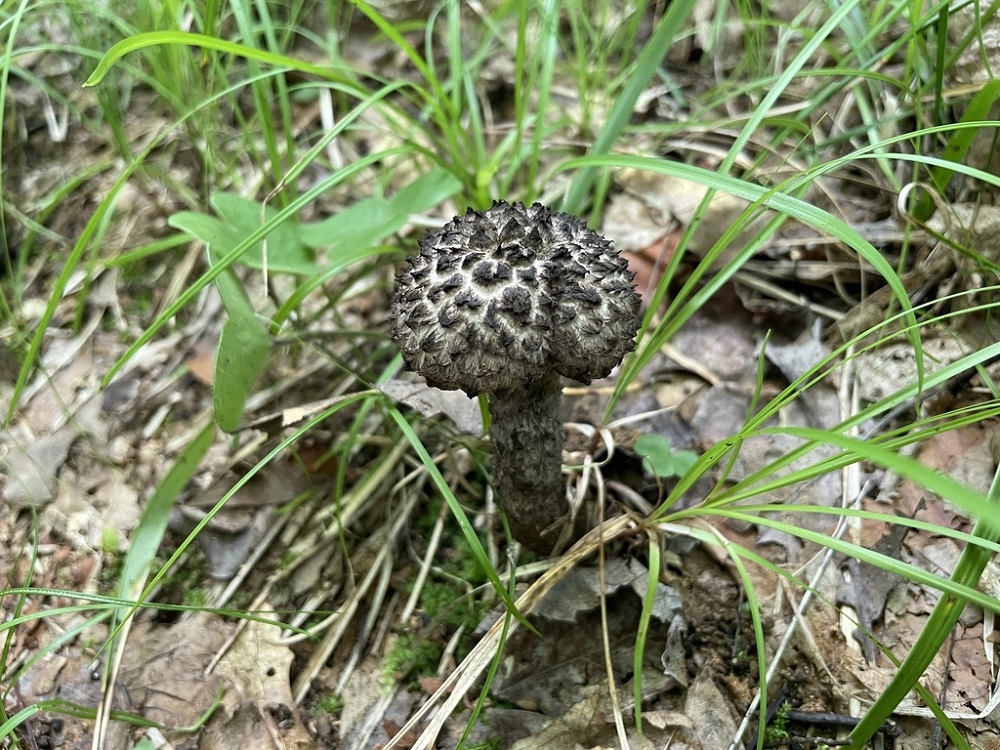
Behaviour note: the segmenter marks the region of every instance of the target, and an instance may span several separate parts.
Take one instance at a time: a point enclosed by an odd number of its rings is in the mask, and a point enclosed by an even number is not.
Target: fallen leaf
[[[478,436],[483,432],[481,411],[477,399],[472,399],[460,391],[445,391],[428,386],[424,383],[417,383],[400,380],[390,380],[379,387],[382,392],[396,403],[408,406],[428,418],[443,415],[449,418],[461,433]]]
[[[729,697],[716,685],[710,670],[706,667],[694,680],[687,692],[683,712],[690,718],[695,734],[704,750],[711,750],[728,747],[736,736],[737,724],[736,712]]]
[[[617,174],[616,181],[622,192],[612,196],[601,231],[622,251],[637,251],[656,246],[657,242],[675,227],[687,228],[693,220],[700,204],[709,190],[705,186],[674,176],[639,170],[625,169]],[[715,192],[689,243],[688,251],[702,258],[749,205],[747,201],[727,193]],[[736,238],[730,244],[713,265],[717,268],[722,266],[744,246],[764,218],[758,218]]]
[[[899,575],[849,557],[841,565],[841,580],[837,590],[836,603],[850,605],[857,614],[860,627],[853,632],[854,637],[861,645],[866,661],[873,664],[878,652],[875,642],[866,634],[874,632],[874,626],[882,620],[888,593],[903,580]],[[872,546],[871,550],[899,559],[903,541],[910,529],[906,526],[896,525]]]
[[[237,700],[235,706],[223,714],[213,717],[204,730],[200,750],[235,750],[273,747],[280,737],[280,745],[292,750],[318,747],[305,729],[291,691],[289,672],[294,656],[288,646],[278,642],[281,632],[280,625],[250,620],[215,669],[215,673],[228,682]],[[270,609],[265,603],[261,609],[266,612]]]
[[[206,669],[232,631],[232,626],[224,623],[216,614],[198,613],[167,627],[154,623],[138,623],[132,628],[129,638],[129,647],[125,651],[125,665],[121,673],[123,682],[130,694],[142,703],[145,716],[170,728],[192,726],[211,707],[225,681],[219,674],[206,674]]]

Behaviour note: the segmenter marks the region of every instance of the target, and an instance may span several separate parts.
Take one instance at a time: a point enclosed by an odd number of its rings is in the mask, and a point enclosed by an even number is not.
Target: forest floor
[[[249,381],[238,429],[218,429],[220,337],[234,314],[225,290],[201,278],[211,264],[203,238],[225,224],[231,250],[273,209],[261,154],[241,153],[232,129],[253,130],[252,118],[180,127],[158,141],[133,173],[111,134],[100,88],[85,88],[70,23],[41,14],[26,22],[24,49],[6,89],[2,176],[7,234],[0,358],[0,577],[2,748],[453,748],[692,748],[836,746],[889,683],[942,596],[928,581],[854,559],[825,541],[839,539],[947,579],[965,548],[950,532],[971,532],[970,515],[920,482],[911,461],[986,497],[1000,457],[994,356],[957,366],[1000,341],[992,309],[1000,250],[995,186],[966,179],[932,220],[913,223],[874,161],[849,163],[795,194],[859,233],[894,268],[910,302],[922,308],[919,346],[901,333],[899,300],[869,261],[799,216],[764,232],[778,212],[771,205],[727,237],[753,201],[722,191],[698,208],[708,188],[670,173],[613,169],[596,226],[628,257],[649,314],[640,337],[641,365],[587,386],[565,382],[565,485],[592,531],[548,558],[509,548],[488,484],[489,454],[478,401],[436,390],[400,368],[386,331],[393,273],[428,227],[440,226],[470,203],[442,170],[404,160],[369,163],[357,179],[311,202],[297,217],[302,242],[271,237],[266,251],[231,274],[258,315],[273,321],[308,272],[309,230],[361,203],[366,217],[321,231],[357,230],[342,241],[387,248],[328,274],[267,343],[265,366]],[[693,108],[723,85],[739,54],[714,55],[701,32],[687,34],[663,64],[670,73],[647,86],[616,152],[717,170],[745,115],[731,99],[713,129],[684,129],[675,86]],[[972,749],[1000,748],[1000,695],[994,613],[969,604],[922,680]],[[384,82],[415,75],[400,46],[358,15],[339,52],[356,69]],[[508,49],[482,65],[474,94],[488,112],[486,143],[507,143],[519,77]],[[949,739],[925,701],[911,692],[870,746],[902,750],[945,747]],[[552,128],[552,148],[585,153],[611,104],[577,98],[570,75],[558,66],[550,105],[593,129]],[[329,143],[300,186],[393,146],[389,125],[371,110],[365,125]],[[392,412],[405,414],[463,510],[496,575],[534,630],[509,615],[445,497]],[[153,86],[130,88],[121,127],[136,154],[174,124]],[[303,154],[345,111],[329,119],[323,97],[288,96],[287,120]],[[771,187],[799,168],[798,155],[748,143],[737,162]],[[839,461],[845,446],[829,441],[804,454],[802,428],[887,445],[903,459]],[[668,339],[647,347],[672,297],[707,287],[712,276],[722,280]],[[847,89],[810,114],[810,128],[856,128],[867,117]],[[397,215],[390,199],[422,174],[425,206]],[[974,64],[956,63],[947,85],[969,92],[982,81]],[[694,462],[721,447],[732,451],[675,492]],[[414,47],[422,47],[424,15],[394,20]],[[803,87],[775,104],[775,122],[811,100]],[[965,154],[972,167],[992,169],[990,140]],[[990,562],[978,590],[996,598],[1000,574]],[[712,500],[757,484],[730,513]],[[222,162],[210,169],[199,137],[216,142]],[[321,66],[320,54],[306,44],[288,52]],[[532,197],[555,200],[567,187],[557,181]],[[751,418],[770,404],[774,415],[750,431]],[[637,39],[660,18],[647,7]],[[725,32],[738,44],[743,28],[735,18]]]

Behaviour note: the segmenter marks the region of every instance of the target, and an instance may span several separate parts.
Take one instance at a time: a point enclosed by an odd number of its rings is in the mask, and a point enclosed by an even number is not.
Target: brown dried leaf
[[[135,626],[130,635],[122,679],[129,692],[142,703],[144,716],[170,727],[192,726],[213,703],[224,680],[217,674],[206,674],[207,667],[223,644],[231,628],[213,614],[198,613],[167,628],[153,623],[142,623]]]
[[[277,642],[281,627],[250,620],[217,666],[215,673],[228,682],[233,693],[234,703],[227,702],[227,710],[214,717],[205,728],[200,750],[237,750],[283,746],[292,750],[318,747],[303,725],[291,691],[289,672],[294,657],[288,646]]]

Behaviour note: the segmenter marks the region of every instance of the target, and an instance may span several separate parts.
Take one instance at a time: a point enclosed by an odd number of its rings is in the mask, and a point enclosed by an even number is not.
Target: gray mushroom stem
[[[493,446],[493,483],[495,492],[509,522],[513,536],[530,549],[543,554],[551,552],[560,531],[556,526],[566,515],[569,509],[561,468],[565,433],[561,418],[561,381],[557,374],[551,371],[539,380],[519,390],[491,395],[490,408],[492,421],[490,435]]]

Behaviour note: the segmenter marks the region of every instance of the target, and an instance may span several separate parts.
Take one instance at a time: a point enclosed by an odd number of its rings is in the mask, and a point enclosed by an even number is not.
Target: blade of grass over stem
[[[55,597],[85,601],[88,604],[74,605],[38,611],[22,616],[16,620],[8,620],[0,624],[0,632],[15,628],[21,625],[43,619],[48,616],[92,612],[96,610],[109,616],[118,610],[137,607],[157,611],[177,613],[190,613],[195,612],[216,614],[221,617],[236,618],[273,625],[273,617],[260,617],[251,612],[227,608],[206,607],[202,605],[167,604],[158,602],[138,601],[112,596],[91,594],[63,589],[39,587],[19,587],[0,591],[0,596],[22,596]],[[287,628],[298,634],[308,635],[307,631],[287,624]]]
[[[867,441],[832,431],[790,426],[767,428],[758,431],[762,435],[788,435],[810,441],[813,446],[824,444],[832,445],[843,449],[847,457],[875,462],[909,479],[960,508],[974,517],[983,518],[995,515],[996,505],[995,500],[986,497],[949,476],[934,470],[913,459]]]
[[[131,539],[119,579],[119,596],[124,600],[132,601],[141,591],[161,543],[175,500],[197,469],[214,440],[216,434],[215,423],[210,421],[182,451],[143,509],[141,516]]]
[[[919,385],[914,382],[876,403],[861,410],[831,430],[815,432],[816,438],[795,449],[787,451],[784,455],[752,473],[712,499],[713,504],[748,498],[765,490],[761,481],[794,462],[823,443],[846,438],[843,433],[899,406],[917,398]],[[925,387],[931,387],[948,382],[952,378],[1000,355],[1000,342],[966,356],[928,375]],[[800,481],[843,468],[854,461],[852,455],[844,454],[823,461],[816,465],[799,471],[794,476],[794,481]],[[890,450],[887,445],[880,445],[879,440],[867,440],[862,443],[872,456],[876,450],[898,470],[909,470],[910,465],[907,459]],[[740,441],[755,433],[776,411],[769,414],[755,415],[733,440]],[[929,483],[932,488],[936,482],[942,481],[938,475],[916,464],[913,470],[921,473],[918,481]],[[680,496],[674,492],[663,502],[665,510]],[[911,438],[901,441],[905,444],[918,441],[923,435],[910,432]],[[782,486],[791,481],[789,476],[772,482]],[[734,442],[730,441],[719,450],[732,449]]]
[[[633,652],[633,666],[634,684],[633,688],[634,714],[639,745],[643,747],[642,710],[643,695],[642,686],[643,664],[648,636],[659,584],[659,577],[662,563],[661,559],[660,540],[657,534],[649,532],[647,550],[648,555],[647,570],[647,583],[637,630],[636,640]]]
[[[909,458],[859,439],[822,430],[792,427],[761,429],[760,434],[786,434],[812,441],[816,444],[829,443],[845,450],[845,459],[853,461],[866,460],[889,469],[927,489],[980,520],[972,535],[986,544],[969,544],[967,550],[974,547],[987,556],[997,547],[995,543],[1000,535],[1000,514],[996,513],[998,488],[996,481],[987,498],[970,488]],[[745,510],[735,503],[766,489],[756,488],[745,493],[711,505],[702,505],[653,518],[666,521],[709,515],[738,518],[782,530],[808,541],[812,541],[907,578],[996,611],[1000,611],[1000,603],[972,588],[977,581],[946,579],[885,555],[785,522]],[[778,481],[784,486],[783,478]]]
[[[855,250],[884,277],[906,315],[906,320],[915,326],[916,322],[906,290],[895,271],[878,250],[855,229],[842,220],[811,204],[787,194],[714,171],[687,164],[649,157],[624,155],[596,155],[569,160],[562,165],[565,169],[587,166],[615,168],[631,168],[686,179],[714,190],[720,190],[752,202],[758,201],[763,205],[812,226],[821,232],[834,236]],[[648,361],[669,336],[660,331],[653,334],[652,343],[628,359],[621,379],[628,383]],[[680,327],[683,321],[669,316],[666,322],[671,333]]]
[[[463,750],[467,741],[478,722],[478,718],[489,702],[491,690],[502,663],[513,615],[511,609],[505,608],[502,620],[502,627],[498,637],[498,646],[483,681],[482,687],[473,708],[465,729],[458,743],[456,750]],[[516,597],[516,572],[512,570],[509,578],[508,593],[512,600]]]
[[[126,617],[131,617],[138,608],[144,605],[152,592],[199,535],[231,498],[235,495],[263,469],[310,430],[323,421],[350,405],[377,395],[375,391],[361,391],[343,396],[341,400],[327,408],[317,412],[281,441],[259,461],[251,467],[215,505],[201,518],[188,535],[177,547],[147,584],[139,597],[130,607]],[[117,637],[123,625],[119,624],[108,637],[109,644]],[[264,620],[266,624],[275,625],[274,620]]]
[[[446,501],[481,567],[500,598],[504,603],[508,611],[523,625],[537,634],[537,631],[518,609],[513,599],[507,591],[497,573],[491,564],[479,538],[454,494],[421,441],[395,404],[387,401],[386,407],[399,428],[410,442],[438,490]]]
[[[835,506],[809,505],[782,502],[755,504],[740,502],[740,505],[712,506],[712,514],[725,513],[727,518],[739,518],[743,520],[756,517],[761,514],[779,512],[790,514],[808,514],[833,516],[838,518],[847,517],[859,518],[892,526],[904,526],[919,531],[926,531],[938,536],[946,537],[964,543],[977,543],[995,553],[1000,553],[1000,544],[985,540],[970,533],[944,527],[933,522],[893,514],[877,512],[859,508]],[[772,528],[798,528],[794,523],[776,521],[784,526],[776,525]]]
[[[689,519],[703,519],[707,516],[731,519],[744,523],[749,523],[774,529],[795,536],[804,541],[811,542],[899,576],[916,584],[923,585],[941,592],[965,599],[969,602],[988,610],[1000,613],[1000,601],[973,588],[937,574],[931,573],[895,558],[825,534],[800,527],[788,522],[784,522],[770,516],[744,512],[737,506],[727,508],[695,508],[677,512],[657,523],[672,524]],[[990,550],[989,544],[975,545]]]
[[[0,737],[10,737],[14,729],[23,724],[32,717],[43,712],[50,712],[57,715],[63,715],[83,719],[94,719],[96,715],[96,709],[85,707],[63,699],[47,699],[29,705],[0,725]],[[136,726],[165,728],[161,725],[134,713],[116,710],[112,714],[112,719]]]

